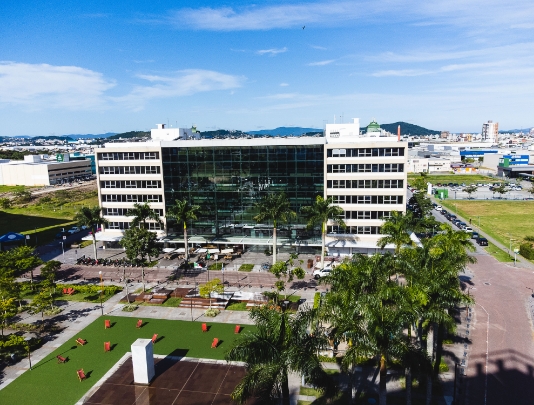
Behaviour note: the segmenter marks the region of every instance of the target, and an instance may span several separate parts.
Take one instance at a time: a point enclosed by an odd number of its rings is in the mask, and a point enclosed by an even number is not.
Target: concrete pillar
[[[134,376],[134,383],[148,385],[155,375],[154,359],[153,354],[153,344],[151,339],[137,339],[131,346],[133,370]]]

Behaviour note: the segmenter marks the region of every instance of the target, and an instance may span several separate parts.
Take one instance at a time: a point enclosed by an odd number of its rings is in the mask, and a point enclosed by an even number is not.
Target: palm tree
[[[312,228],[317,224],[321,224],[322,243],[321,258],[321,268],[324,268],[324,264],[325,242],[328,221],[343,228],[347,227],[344,220],[340,217],[344,215],[344,210],[340,207],[333,204],[332,196],[326,199],[317,195],[315,203],[311,206],[306,206],[301,208],[301,212],[308,218],[308,228]]]
[[[382,255],[377,254],[371,257],[364,255],[355,255],[352,261],[346,261],[332,271],[331,276],[323,278],[320,282],[331,284],[331,291],[325,295],[323,311],[325,318],[331,325],[338,340],[344,340],[349,344],[342,365],[345,370],[351,370],[363,357],[379,359],[380,374],[379,393],[379,405],[386,405],[386,389],[387,369],[389,358],[403,359],[410,348],[403,331],[417,316],[420,295],[411,288],[400,285],[391,278],[391,270],[393,263],[393,256],[389,253]]]
[[[159,214],[151,208],[147,201],[143,204],[135,203],[134,208],[127,211],[126,216],[134,216],[130,224],[131,227],[142,227],[146,229],[146,220],[152,220],[158,224],[163,226],[163,223],[160,218]]]
[[[262,198],[260,202],[256,203],[255,205],[259,212],[253,219],[259,223],[266,221],[273,221],[273,266],[276,262],[277,252],[277,222],[287,222],[292,218],[296,218],[296,213],[290,209],[290,201],[284,193],[273,194],[269,193]]]
[[[184,238],[185,256],[186,264],[189,257],[188,246],[187,221],[192,220],[197,220],[197,214],[200,209],[200,205],[194,205],[190,204],[188,200],[184,199],[185,200],[175,200],[174,205],[167,210],[167,217],[175,220],[179,224],[183,224]]]
[[[106,225],[110,222],[101,216],[101,209],[98,205],[93,207],[82,207],[75,216],[75,221],[81,226],[85,226],[90,228],[92,233],[93,244],[94,250],[94,257],[96,261],[97,259],[96,236],[95,236],[97,228],[102,225]]]
[[[326,348],[328,343],[324,330],[315,329],[312,334],[309,329],[316,314],[315,310],[300,311],[292,317],[286,312],[266,306],[254,308],[250,314],[257,328],[250,332],[244,334],[235,341],[225,357],[227,361],[241,361],[246,363],[247,374],[235,388],[232,397],[237,403],[245,403],[250,397],[259,397],[265,400],[277,401],[281,400],[284,405],[289,405],[290,401],[288,381],[289,372],[296,372],[302,374],[306,381],[325,391],[326,396],[334,395],[335,389],[332,381],[323,369],[317,355],[318,350]]]
[[[395,245],[395,255],[399,254],[401,248],[406,245],[411,246],[414,244],[409,233],[411,225],[413,222],[413,217],[410,212],[403,214],[402,212],[392,211],[390,218],[386,219],[384,223],[380,229],[380,233],[387,235],[378,240],[377,244],[382,250],[387,244],[391,244]]]

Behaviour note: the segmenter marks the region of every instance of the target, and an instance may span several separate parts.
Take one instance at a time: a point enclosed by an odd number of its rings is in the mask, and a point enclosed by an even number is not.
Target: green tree
[[[330,323],[337,339],[348,343],[348,348],[343,359],[342,365],[345,370],[351,370],[364,358],[378,358],[380,367],[379,404],[386,405],[386,385],[388,362],[391,359],[401,360],[407,351],[408,345],[403,330],[416,318],[418,305],[426,300],[423,293],[414,288],[403,286],[391,277],[394,266],[392,254],[387,253],[383,255],[377,254],[371,257],[364,255],[355,255],[351,261],[346,261],[332,270],[331,275],[322,279],[320,283],[330,283],[331,291],[326,294],[324,301],[324,314],[326,321]]]
[[[213,293],[217,293],[219,294],[224,292],[224,287],[219,278],[215,278],[215,279],[209,281],[199,286],[199,293],[201,297],[205,298],[209,298],[210,302],[210,309],[211,307],[212,299],[212,295]]]
[[[332,381],[322,368],[321,364],[317,355],[318,351],[327,348],[326,330],[317,327],[310,331],[313,319],[317,318],[315,310],[300,311],[292,317],[286,312],[277,310],[267,306],[252,309],[250,315],[256,326],[254,330],[240,335],[233,344],[225,356],[227,361],[241,361],[246,363],[247,374],[236,387],[232,394],[232,399],[240,404],[245,403],[250,397],[257,397],[272,403],[290,404],[288,377],[289,373],[294,372],[301,374],[305,380],[324,391],[326,396],[332,396],[335,392],[335,387]]]
[[[284,291],[284,294],[287,299],[287,295],[285,292],[286,285],[294,280],[295,276],[298,279],[303,279],[306,274],[305,270],[301,267],[293,267],[294,263],[298,256],[295,254],[291,254],[290,259],[286,261],[279,261],[270,267],[270,272],[275,275],[278,280],[275,284],[278,292]],[[276,303],[278,300],[276,298]]]
[[[148,202],[142,203],[144,204],[135,203],[134,208],[127,210],[126,216],[132,216],[133,218],[130,223],[130,227],[142,227],[146,229],[147,225],[147,220],[151,220],[160,225],[164,225],[160,218],[159,214],[151,208]]]
[[[340,207],[336,205],[333,205],[333,200],[331,196],[326,199],[317,195],[316,200],[312,206],[308,206],[302,207],[301,212],[307,217],[308,223],[308,228],[312,229],[315,225],[320,224],[321,228],[322,241],[321,260],[321,268],[324,268],[324,260],[327,226],[329,222],[339,227],[346,228],[346,225],[342,217],[344,216],[344,210]]]
[[[24,189],[20,189],[13,192],[13,194],[17,203],[27,203],[31,201],[32,199],[32,193],[29,191]]]
[[[526,190],[530,195],[531,193],[531,197],[534,197],[534,185],[531,186],[531,187]]]
[[[46,288],[53,288],[55,291],[56,283],[55,284],[57,273],[61,268],[62,263],[58,261],[54,260],[50,260],[43,265],[41,269],[41,276],[44,280],[40,284]]]
[[[0,198],[0,208],[5,209],[7,209],[11,208],[12,204],[11,200],[8,198]]]
[[[476,192],[478,188],[476,185],[472,184],[462,189],[462,191],[467,193],[468,194],[468,198],[470,199],[472,194]]]
[[[0,311],[1,329],[1,333],[2,339],[4,336],[4,329],[7,325],[7,320],[17,314],[17,309],[14,298],[6,298],[2,297],[0,300]]]
[[[31,284],[33,289],[33,270],[42,263],[41,259],[36,255],[33,248],[25,246],[21,246],[4,252],[0,252],[0,289],[5,288],[12,289],[13,286],[9,287],[15,278],[29,271]]]
[[[90,228],[92,233],[93,244],[94,254],[94,259],[97,260],[96,233],[97,228],[102,225],[106,225],[110,222],[101,216],[101,208],[97,206],[92,207],[83,207],[79,210],[75,216],[75,221],[81,226],[86,226]]]
[[[44,311],[49,308],[53,308],[54,299],[55,299],[52,289],[48,288],[43,288],[33,299],[31,305],[35,313],[41,312],[42,318],[42,324],[44,327]]]
[[[420,172],[420,177],[414,179],[411,183],[412,187],[419,191],[418,192],[422,193],[426,193],[428,185],[428,174],[424,172]]]
[[[291,218],[296,218],[296,214],[290,207],[290,201],[284,193],[272,194],[274,193],[268,193],[257,203],[255,205],[259,212],[254,218],[255,221],[259,223],[267,221],[273,221],[273,266],[277,260],[277,226],[279,222],[288,222]]]
[[[197,220],[197,215],[200,209],[200,205],[192,205],[188,200],[184,199],[185,200],[175,200],[174,205],[170,207],[167,211],[167,217],[175,220],[178,224],[183,226],[184,237],[185,259],[187,264],[189,257],[188,241],[187,226],[187,221]]]
[[[119,243],[125,248],[126,255],[129,260],[133,262],[140,262],[142,266],[142,270],[141,275],[142,275],[143,291],[145,291],[144,268],[146,261],[150,262],[151,258],[156,257],[161,253],[161,246],[157,242],[157,234],[149,231],[144,228],[133,227],[125,231],[124,236]]]
[[[378,240],[377,245],[383,250],[387,244],[393,244],[395,247],[395,255],[398,255],[403,246],[413,246],[414,243],[410,237],[410,233],[413,222],[413,216],[410,212],[404,213],[396,211],[392,211],[391,216],[387,218],[380,229],[380,233],[386,235]]]
[[[501,198],[503,197],[501,196],[507,192],[505,183],[500,185],[501,186],[494,186],[492,191],[494,196],[496,192],[497,193],[501,195],[500,199]]]

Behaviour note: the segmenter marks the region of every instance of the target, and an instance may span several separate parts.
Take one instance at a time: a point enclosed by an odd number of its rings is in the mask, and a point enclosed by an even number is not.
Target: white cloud
[[[35,109],[50,108],[84,109],[100,107],[105,104],[104,93],[115,86],[115,82],[104,78],[101,73],[75,66],[55,66],[47,64],[33,64],[10,62],[0,62],[0,103],[15,105],[24,105]]]
[[[372,73],[372,76],[377,77],[395,76],[398,77],[410,77],[434,74],[453,72],[471,70],[477,70],[478,74],[484,74],[491,73],[496,67],[498,73],[503,74],[507,73],[513,66],[514,70],[517,67],[506,58],[505,60],[477,63],[451,64],[440,67],[436,69],[411,69],[389,70],[384,70]]]
[[[177,97],[189,95],[201,92],[232,89],[240,87],[245,79],[244,77],[231,75],[209,70],[191,69],[176,72],[174,75],[165,76],[149,75],[138,75],[137,77],[153,84],[137,86],[128,94],[124,96],[114,98],[115,101],[123,103],[132,108],[139,109],[143,107],[146,102],[151,99]]]
[[[312,48],[320,50],[327,50],[327,48],[325,47],[313,45],[311,45]]]
[[[324,66],[332,63],[336,60],[323,60],[325,61],[321,61],[309,63],[308,62],[307,66]]]
[[[286,87],[290,85],[287,83],[283,83],[285,82],[281,83],[280,84],[281,87]]]
[[[270,56],[274,56],[280,53],[284,53],[288,50],[285,46],[284,48],[274,48],[262,50],[258,50],[256,53],[260,55],[264,55],[267,54]]]

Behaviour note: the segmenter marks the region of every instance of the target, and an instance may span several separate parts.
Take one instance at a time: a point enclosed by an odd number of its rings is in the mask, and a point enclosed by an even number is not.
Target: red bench
[[[110,320],[105,320],[105,329],[109,328],[111,327],[110,322]]]
[[[87,342],[87,341],[81,338],[77,338],[79,339],[76,339],[76,343],[82,346],[86,344]]]
[[[208,330],[206,323],[203,323],[202,326],[202,332],[207,332]]]
[[[140,319],[137,321],[136,328],[141,328],[141,327],[143,323],[144,322]]]
[[[214,338],[212,343],[211,348],[217,348],[218,344],[219,344],[219,340],[218,338]]]
[[[86,376],[83,369],[81,369],[76,371],[77,373],[78,379],[79,377],[80,382],[85,379],[86,379]]]
[[[152,343],[155,344],[158,337],[158,334],[154,334],[152,338]]]
[[[236,325],[234,331],[235,334],[239,334],[241,329],[240,325]]]
[[[55,356],[57,357],[58,363],[65,363],[67,360],[68,359],[60,355]]]
[[[110,346],[110,342],[108,341],[109,342],[104,342],[104,350],[105,352],[109,352],[111,350]]]

